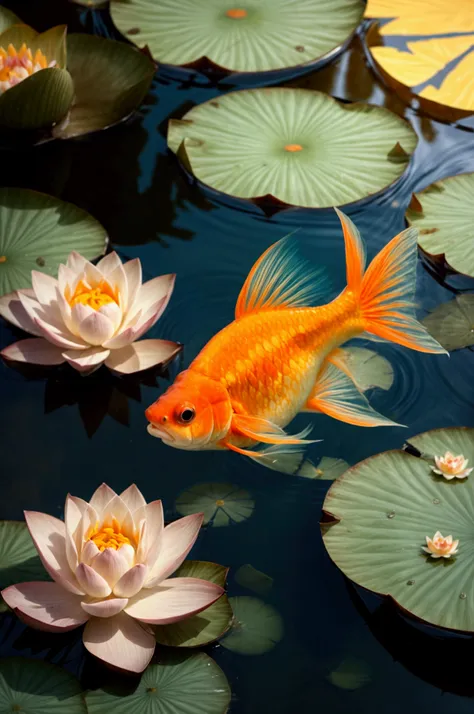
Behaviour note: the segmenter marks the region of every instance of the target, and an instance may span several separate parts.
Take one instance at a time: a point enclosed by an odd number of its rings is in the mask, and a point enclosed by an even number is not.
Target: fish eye
[[[180,411],[178,418],[181,423],[186,424],[190,423],[194,419],[195,415],[195,409],[190,406],[183,406]]]

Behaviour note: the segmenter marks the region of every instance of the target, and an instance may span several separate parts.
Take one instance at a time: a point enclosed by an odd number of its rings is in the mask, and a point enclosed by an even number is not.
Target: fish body
[[[357,229],[350,219],[336,209],[342,224],[346,251],[347,286],[339,296],[326,304],[317,305],[329,292],[324,277],[310,269],[296,254],[293,240],[286,238],[271,246],[257,261],[248,275],[237,301],[235,320],[214,336],[186,370],[177,377],[174,383],[146,412],[149,433],[171,446],[189,450],[228,449],[249,457],[270,468],[295,474],[301,467],[309,429],[292,436],[283,430],[300,411],[324,413],[337,419],[360,426],[394,426],[393,422],[374,411],[358,387],[340,346],[352,338],[361,336],[391,341],[422,352],[447,353],[416,319],[414,305],[417,247],[417,230],[411,227],[392,239],[365,270],[365,249]]]

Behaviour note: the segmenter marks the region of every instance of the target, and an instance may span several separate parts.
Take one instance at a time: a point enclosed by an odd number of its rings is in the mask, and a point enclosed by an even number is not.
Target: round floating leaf
[[[176,510],[182,515],[188,515],[198,512],[204,512],[204,524],[208,523],[212,526],[219,527],[242,522],[252,515],[255,503],[248,492],[232,484],[205,483],[196,485],[180,494],[176,501]]]
[[[90,691],[86,696],[88,714],[223,714],[228,711],[231,695],[229,684],[223,672],[210,657],[202,653],[189,655],[179,652],[170,652],[160,651],[160,664],[151,664],[143,674],[138,686],[132,694],[125,695],[119,686],[113,689]]]
[[[170,120],[168,134],[168,145],[199,180],[215,189],[240,198],[274,200],[290,205],[310,207],[326,207],[351,203],[365,198],[386,188],[401,176],[417,143],[416,132],[403,120],[385,108],[360,104],[342,104],[325,94],[305,89],[271,88],[232,92],[192,108],[181,120]]]
[[[87,714],[87,710],[79,683],[73,676],[61,668],[42,661],[15,657],[16,658],[3,658],[0,662],[0,713],[5,714],[15,712],[22,712],[26,714],[80,714]]]
[[[467,294],[457,296],[452,301],[440,305],[423,320],[423,324],[433,337],[448,351],[452,351],[474,345],[474,295]]]
[[[263,72],[309,64],[325,57],[346,42],[358,25],[363,16],[363,3],[357,0],[300,0],[296,3],[285,0],[270,0],[245,2],[242,6],[234,5],[231,0],[182,0],[178,4],[172,0],[111,0],[111,16],[117,28],[139,46],[147,45],[155,59],[161,63],[185,66],[206,59],[219,68],[232,72]]]
[[[373,388],[380,388],[384,390],[389,390],[393,384],[394,378],[394,373],[393,368],[389,361],[381,355],[369,349],[357,347],[344,348],[346,355],[345,360],[359,389],[364,392]]]
[[[448,450],[457,455],[462,453],[474,466],[474,428],[449,428],[432,431],[410,439],[409,443],[423,453],[419,458],[403,451],[387,452],[368,459],[351,468],[331,486],[324,504],[326,518],[322,526],[324,542],[330,556],[346,576],[358,584],[377,593],[389,596],[404,610],[433,625],[466,632],[474,631],[474,478],[448,480],[433,473],[434,455],[444,455]],[[434,559],[422,551],[428,535],[431,539],[437,531],[459,540],[459,552],[455,557]]]
[[[439,37],[450,33],[474,33],[474,17],[471,0],[461,0],[456,4],[455,13],[451,5],[445,0],[432,4],[424,0],[403,0],[392,5],[383,0],[369,0],[365,16],[373,18],[391,18],[390,22],[371,28],[367,38],[370,51],[376,65],[389,85],[404,94],[409,100],[413,92],[417,96],[423,109],[440,118],[450,120],[474,112],[474,34],[461,36]],[[438,35],[438,37],[422,38],[431,35]],[[418,39],[410,41],[413,36]]]
[[[0,190],[0,295],[22,288],[31,287],[31,271],[35,270],[56,276],[59,263],[65,263],[70,252],[74,250],[91,260],[104,253],[107,242],[106,232],[98,222],[83,210],[50,196],[25,189],[5,188]]]
[[[0,7],[0,33],[2,33],[9,27],[14,24],[20,24],[22,20],[12,12],[4,7]]]
[[[14,521],[0,521],[0,590],[13,584],[26,581],[49,580],[48,575],[42,564],[25,523]]]
[[[349,468],[349,464],[342,459],[330,457],[322,457],[316,467],[311,461],[306,461],[298,472],[298,476],[311,479],[334,480],[337,478]]]
[[[416,195],[422,210],[409,209],[406,215],[408,222],[419,230],[418,242],[423,251],[432,256],[444,256],[449,266],[460,273],[474,277],[474,204],[472,199],[474,195],[474,172],[451,177],[432,185],[420,193]]]
[[[230,632],[219,642],[225,648],[237,653],[245,655],[261,655],[273,649],[283,636],[283,621],[278,612],[271,606],[257,598],[246,596],[230,597],[229,599],[234,615],[234,620]]]
[[[176,647],[198,647],[206,645],[216,640],[224,634],[230,626],[232,618],[232,611],[226,595],[223,595],[218,601],[199,614],[176,623],[155,628],[156,639],[159,644]],[[175,574],[176,577],[191,577],[203,579],[225,587],[228,568],[212,563],[200,561],[185,561]]]
[[[140,105],[150,86],[155,72],[155,65],[146,55],[129,45],[111,40],[83,34],[71,34],[67,39],[68,59],[68,70],[73,78],[75,94],[74,102],[67,120],[53,130],[54,137],[66,139],[107,128],[128,117]]]

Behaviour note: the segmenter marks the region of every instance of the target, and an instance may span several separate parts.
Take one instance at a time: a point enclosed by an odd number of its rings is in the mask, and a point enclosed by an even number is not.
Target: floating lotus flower
[[[26,25],[15,24],[0,33],[0,127],[12,130],[39,130],[57,138],[67,138],[105,128],[127,117],[137,108],[150,86],[155,70],[153,62],[144,54],[125,44],[86,35],[66,35],[67,26],[59,26],[40,34]],[[8,23],[8,16],[3,17],[1,8],[0,27]]]
[[[142,273],[140,261],[135,259],[123,265],[115,252],[108,255],[95,266],[77,253],[72,252],[66,265],[59,265],[59,279],[34,271],[32,273],[33,290],[19,290],[0,298],[0,314],[14,325],[37,337],[22,340],[4,349],[0,354],[7,359],[41,365],[56,365],[67,362],[79,372],[91,372],[105,363],[111,370],[121,373],[132,373],[169,361],[181,348],[175,343],[157,339],[134,342],[155,324],[166,308],[174,286],[174,275],[159,276],[142,285]]]
[[[232,92],[194,107],[179,120],[171,119],[168,131],[168,146],[198,180],[217,190],[233,196],[252,200],[256,203],[312,207],[316,208],[344,205],[364,199],[383,190],[400,178],[406,168],[418,141],[413,129],[402,119],[385,108],[359,104],[343,104],[320,92],[296,88],[266,88]]]
[[[223,594],[223,588],[214,583],[194,577],[170,577],[183,562],[196,540],[202,521],[202,514],[189,515],[164,528],[161,500],[147,503],[136,486],[132,485],[119,496],[104,483],[88,503],[79,498],[67,496],[65,508],[65,523],[49,515],[35,512],[24,512],[28,527],[43,564],[55,582],[29,582],[11,586],[2,591],[5,601],[25,622],[39,629],[55,632],[72,630],[87,622],[83,637],[86,648],[97,657],[119,668],[141,673],[148,664],[155,649],[155,638],[149,625],[175,623],[206,609]]]
[[[444,538],[438,530],[432,538],[426,537],[426,543],[428,544],[421,549],[433,558],[437,559],[440,558],[449,558],[457,553],[458,551],[459,540],[453,540],[452,534]]]
[[[436,469],[434,466],[432,469],[434,473],[441,475],[448,480],[456,478],[462,479],[467,477],[473,470],[473,468],[467,468],[468,462],[469,460],[462,455],[454,456],[450,451],[446,451],[445,456],[435,456],[434,458],[436,465]]]

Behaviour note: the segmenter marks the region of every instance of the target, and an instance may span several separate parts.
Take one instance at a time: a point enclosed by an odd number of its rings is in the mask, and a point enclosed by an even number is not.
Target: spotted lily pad
[[[245,655],[261,655],[273,649],[283,636],[283,621],[277,610],[270,605],[257,598],[248,596],[229,597],[234,617],[233,623],[230,630],[220,643],[223,647],[237,653]]]
[[[390,451],[370,458],[354,466],[330,487],[324,503],[323,539],[329,555],[347,577],[367,589],[392,598],[404,611],[433,625],[465,632],[474,632],[474,531],[472,527],[474,516],[474,477],[449,480],[433,473],[434,456],[450,451],[456,455],[463,454],[474,465],[474,428],[448,428],[431,431],[408,440],[417,456],[405,451]],[[445,537],[450,535],[459,540],[458,554],[449,558],[433,558],[422,550],[427,536],[431,539],[438,530]]]
[[[295,88],[267,88],[233,92],[194,107],[180,120],[170,120],[168,132],[168,145],[195,177],[214,189],[236,197],[295,206],[324,207],[343,205],[358,201],[385,189],[402,175],[417,144],[415,132],[404,120],[384,108],[361,104],[343,104],[320,92]]]
[[[59,263],[65,263],[70,252],[74,250],[91,260],[106,252],[107,234],[101,225],[82,209],[53,197],[26,189],[2,188],[0,194],[0,296],[17,289],[31,287],[31,271],[35,270],[56,276]]]
[[[399,0],[395,3],[384,0],[369,0],[366,10],[366,16],[371,18],[390,19],[379,27],[370,28],[367,39],[371,54],[376,66],[387,83],[408,99],[415,94],[425,112],[441,119],[451,120],[474,113],[474,17],[471,0],[459,0],[454,7],[444,0]]]
[[[290,3],[286,0],[251,0],[235,5],[229,0],[182,0],[178,3],[173,0],[112,0],[110,6],[113,21],[122,34],[141,47],[148,46],[154,58],[161,63],[172,65],[199,67],[205,62],[213,67],[230,72],[263,72],[307,65],[329,57],[348,40],[362,19],[363,3],[359,0],[300,0]]]
[[[19,712],[26,714],[81,714],[87,714],[86,706],[79,683],[72,675],[61,668],[39,660],[11,657],[13,658],[2,658],[0,662],[0,712],[4,713]]]
[[[474,206],[472,198],[474,194],[474,172],[451,177],[436,183],[416,195],[417,199],[407,213],[407,221],[419,230],[418,242],[423,251],[432,256],[438,257],[443,256],[450,267],[460,273],[474,277]]]
[[[118,683],[113,687],[87,692],[86,699],[88,714],[192,714],[226,714],[230,703],[231,693],[228,682],[223,672],[211,658],[203,653],[187,654],[162,650],[159,655],[159,663],[150,665],[143,674],[137,688],[130,694],[126,694]]]
[[[474,345],[474,295],[467,294],[457,296],[452,300],[440,305],[434,310],[423,320],[423,324],[433,337],[438,340],[443,347],[449,351],[460,349]]]
[[[226,526],[242,522],[252,515],[255,503],[248,492],[232,484],[205,483],[198,484],[180,494],[176,501],[176,510],[183,516],[198,512],[204,512],[204,523],[216,527]]]
[[[206,645],[216,640],[224,634],[230,626],[232,618],[232,611],[227,597],[225,593],[218,601],[199,614],[176,623],[155,628],[156,641],[160,644],[175,647],[197,647]],[[194,577],[216,583],[222,587],[225,587],[228,569],[222,566],[207,562],[199,561],[185,561],[175,574],[178,577]]]

